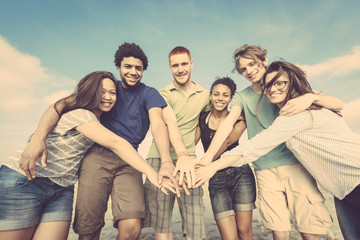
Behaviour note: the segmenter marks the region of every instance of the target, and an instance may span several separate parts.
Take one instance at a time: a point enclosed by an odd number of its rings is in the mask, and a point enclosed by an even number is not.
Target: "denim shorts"
[[[250,211],[256,208],[255,206],[256,196],[256,185],[254,175],[249,165],[245,165],[241,167],[231,167],[223,169],[217,172],[209,181],[209,190],[212,208],[215,220],[218,220],[235,214],[235,211]]]
[[[59,186],[47,178],[36,178],[30,181],[23,175],[3,165],[4,166],[0,166],[0,231],[15,230],[31,227],[43,222],[67,221],[71,221],[74,192],[74,186],[66,187]]]

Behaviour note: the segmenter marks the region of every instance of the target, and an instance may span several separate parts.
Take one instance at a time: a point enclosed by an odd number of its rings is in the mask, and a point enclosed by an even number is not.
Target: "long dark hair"
[[[89,74],[80,80],[76,87],[74,92],[70,95],[57,101],[54,105],[56,112],[60,115],[72,110],[79,108],[87,109],[91,111],[97,108],[101,101],[102,95],[102,79],[108,78],[114,82],[116,89],[117,94],[118,92],[118,84],[116,79],[112,73],[103,71],[97,71]],[[64,108],[61,112],[58,109],[59,104],[65,104]]]
[[[273,61],[267,68],[265,72],[261,81],[262,86],[264,86],[261,94],[261,98],[265,92],[266,86],[270,86],[281,76],[285,74],[289,81],[288,84],[288,91],[284,104],[290,100],[309,93],[316,94],[312,89],[306,77],[306,73],[300,68],[295,65],[285,61]],[[266,76],[273,72],[278,72],[269,83],[265,83]],[[313,104],[306,110],[318,110],[324,107]]]

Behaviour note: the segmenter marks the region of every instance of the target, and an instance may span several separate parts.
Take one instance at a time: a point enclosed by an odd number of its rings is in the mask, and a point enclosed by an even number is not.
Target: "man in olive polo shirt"
[[[193,188],[195,178],[194,169],[196,157],[195,154],[195,134],[199,116],[201,112],[211,110],[211,105],[209,99],[210,95],[209,91],[198,85],[191,80],[191,71],[193,64],[189,50],[183,47],[175,47],[169,54],[169,64],[174,80],[159,92],[164,98],[168,105],[163,111],[164,119],[171,118],[167,114],[176,116],[176,121],[186,148],[182,151],[177,149],[179,146],[172,146],[171,149],[172,162],[168,161],[161,162],[155,143],[152,143],[147,159],[149,163],[156,171],[169,173],[175,171],[180,178],[178,183],[186,188],[185,183],[189,188],[189,194],[184,194],[184,189],[177,199],[179,206],[182,219],[183,229],[183,233],[186,239],[205,239],[205,228],[203,220],[204,207],[203,200],[203,187]],[[144,227],[151,227],[155,229],[155,236],[157,240],[164,239],[173,239],[173,235],[171,229],[171,218],[176,195],[170,192],[167,196],[157,188],[151,186],[147,180],[145,187],[146,217],[145,215]],[[183,183],[183,177],[187,181]]]

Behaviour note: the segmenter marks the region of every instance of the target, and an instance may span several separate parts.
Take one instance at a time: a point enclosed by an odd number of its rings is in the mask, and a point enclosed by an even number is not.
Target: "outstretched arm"
[[[93,121],[82,124],[76,127],[77,132],[78,131],[88,138],[101,145],[111,150],[115,153],[122,159],[134,168],[139,171],[145,174],[148,178],[151,183],[158,187],[162,186],[166,188],[175,193],[176,192],[172,185],[165,181],[162,185],[158,183],[157,178],[158,174],[156,172],[140,155],[132,146],[129,142],[113,133],[100,124],[98,121]],[[160,189],[167,194],[167,191],[163,188]]]
[[[238,141],[245,130],[246,129],[246,125],[244,121],[240,121],[234,125],[233,129],[223,144],[215,155],[214,160],[218,159],[221,155],[223,153],[224,153],[227,148],[234,143]]]
[[[290,100],[282,107],[280,111],[280,115],[289,116],[293,115],[306,110],[307,109],[313,104],[315,104],[329,109],[335,111],[341,111],[343,108],[343,102],[339,99],[335,97],[322,94],[323,93],[314,92],[316,93],[308,93],[299,97]]]
[[[169,132],[169,136],[172,147],[173,146],[174,150],[177,155],[177,160],[176,167],[173,171],[173,176],[179,175],[179,184],[183,186],[184,175],[188,181],[187,182],[188,187],[191,188],[195,185],[195,159],[189,156],[186,148],[182,138],[182,135],[178,127],[176,117],[171,107],[168,104],[163,110],[163,117],[166,124]]]
[[[236,106],[233,106],[230,111],[229,115],[226,118],[220,125],[217,130],[215,135],[208,149],[202,158],[198,163],[199,165],[203,165],[203,166],[207,165],[212,162],[214,158],[217,154],[219,150],[233,129],[233,127],[236,121],[240,116],[241,112],[241,108]]]
[[[36,177],[36,172],[35,165],[36,167],[36,162],[41,155],[41,162],[44,167],[46,167],[47,150],[46,143],[46,139],[48,135],[57,123],[59,119],[59,115],[56,111],[53,104],[47,108],[47,109],[43,114],[41,118],[37,128],[23,152],[20,157],[19,165],[24,170],[25,174],[29,180]],[[62,111],[65,105],[64,103],[58,103],[57,106],[58,111]]]
[[[180,193],[180,189],[177,181],[172,175],[173,165],[170,153],[170,148],[169,133],[163,118],[162,108],[154,107],[149,110],[149,116],[153,138],[159,153],[161,161],[161,166],[159,172],[160,172],[158,181],[161,183],[164,176],[168,177],[174,185],[178,197]],[[164,171],[164,167],[166,170],[170,167],[171,171]]]

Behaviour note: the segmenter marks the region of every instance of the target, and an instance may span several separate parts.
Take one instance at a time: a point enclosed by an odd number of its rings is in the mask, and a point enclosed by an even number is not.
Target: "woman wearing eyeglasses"
[[[264,226],[272,231],[274,239],[290,239],[291,223],[290,225],[289,211],[292,216],[294,224],[304,239],[319,239],[319,234],[325,234],[332,222],[331,218],[324,204],[324,198],[318,189],[315,181],[299,162],[291,151],[287,149],[285,143],[280,143],[276,147],[253,163],[258,187],[258,198],[260,214]],[[260,82],[265,72],[268,61],[266,50],[256,45],[243,45],[234,52],[235,69],[252,84],[240,92],[236,93],[231,103],[230,113],[220,125],[208,149],[200,161],[203,165],[209,164],[231,131],[233,125],[243,112],[247,125],[247,131],[249,140],[269,127],[280,114],[293,114],[306,110],[313,102],[331,109],[338,110],[342,108],[342,102],[334,97],[311,93],[290,100],[280,110],[278,106],[271,104],[264,98],[258,103],[262,90]]]
[[[223,154],[219,161],[213,163],[197,172],[199,184],[215,171],[230,166],[239,166],[250,163],[271,150],[284,141],[289,149],[316,180],[322,188],[329,192],[334,196],[337,215],[343,235],[346,240],[360,239],[360,136],[352,132],[339,114],[313,103],[307,110],[292,116],[279,116],[270,127],[247,142],[229,152]],[[262,93],[266,94],[267,100],[281,108],[290,100],[300,96],[313,93],[304,73],[301,69],[290,63],[283,61],[275,61],[267,68],[262,81],[263,89]]]

